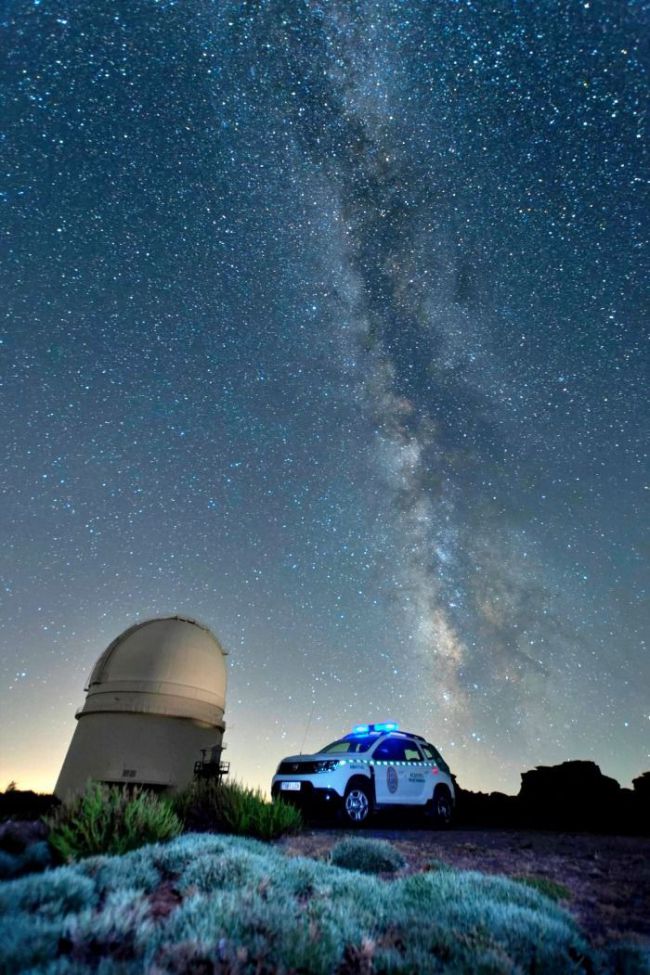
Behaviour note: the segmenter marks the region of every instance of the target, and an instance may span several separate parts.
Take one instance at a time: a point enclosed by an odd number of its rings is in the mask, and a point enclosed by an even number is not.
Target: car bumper
[[[279,799],[296,806],[307,812],[327,812],[328,809],[336,810],[341,802],[341,796],[332,788],[316,788],[311,782],[301,781],[299,791],[281,790],[281,781],[273,782],[271,793],[274,800]]]

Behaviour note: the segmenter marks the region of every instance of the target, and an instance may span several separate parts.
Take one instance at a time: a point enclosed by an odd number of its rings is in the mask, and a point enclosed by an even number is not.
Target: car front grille
[[[286,775],[302,775],[313,774],[319,771],[323,763],[321,762],[309,762],[282,762],[279,767],[277,774]]]

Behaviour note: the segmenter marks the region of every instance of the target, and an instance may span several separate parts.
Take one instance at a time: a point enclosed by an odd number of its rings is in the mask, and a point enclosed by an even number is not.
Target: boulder
[[[533,770],[522,773],[522,781],[518,799],[523,819],[526,824],[540,828],[586,830],[601,829],[608,830],[617,828],[621,817],[621,787],[615,780],[602,774],[597,764],[591,761],[566,761],[557,766],[538,766]]]

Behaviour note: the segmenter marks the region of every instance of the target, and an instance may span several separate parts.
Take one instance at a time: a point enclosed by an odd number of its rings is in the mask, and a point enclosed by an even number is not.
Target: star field
[[[624,785],[650,765],[650,658],[647,645],[648,406],[646,209],[648,173],[645,137],[649,19],[643,0],[510,2],[358,0],[214,2],[12,0],[0,24],[3,51],[0,208],[4,255],[0,266],[2,506],[2,773],[23,787],[53,787],[91,667],[108,642],[136,620],[174,611],[205,621],[229,650],[226,755],[240,779],[266,787],[281,756],[318,747],[360,722],[391,718],[436,742],[465,787],[516,791],[522,769],[572,758],[592,758]]]

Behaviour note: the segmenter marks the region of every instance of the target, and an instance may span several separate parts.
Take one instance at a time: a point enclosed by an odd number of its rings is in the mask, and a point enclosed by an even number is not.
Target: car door
[[[389,737],[378,743],[372,755],[374,773],[376,801],[383,805],[416,804],[424,789],[424,773],[421,756],[414,742],[407,739]]]
[[[425,766],[424,759],[419,747],[415,741],[406,738],[404,744],[405,766],[405,775],[408,779],[405,783],[405,789],[409,796],[409,801],[414,804],[424,804],[430,796],[426,794],[428,785],[427,776],[428,770]]]
[[[425,776],[429,783],[425,787],[425,802],[432,797],[441,772],[448,772],[448,767],[436,749],[429,743],[422,743],[420,747],[424,757],[424,764]]]

